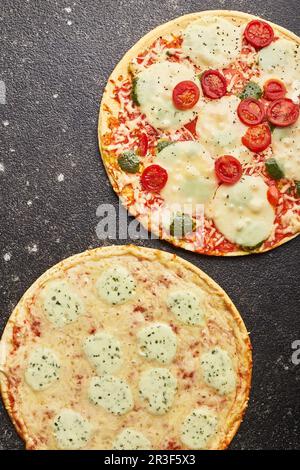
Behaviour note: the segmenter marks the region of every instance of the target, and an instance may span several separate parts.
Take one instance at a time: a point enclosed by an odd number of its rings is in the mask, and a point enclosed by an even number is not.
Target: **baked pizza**
[[[102,158],[113,187],[130,213],[155,234],[177,246],[208,255],[237,255],[262,252],[272,249],[296,236],[300,230],[300,131],[299,108],[300,82],[300,39],[294,34],[281,27],[248,14],[229,11],[208,11],[183,16],[157,28],[140,40],[124,57],[114,70],[104,91],[99,118],[99,139]]]
[[[0,374],[3,400],[17,430],[29,449],[114,449],[118,450],[163,449],[223,449],[227,447],[238,428],[248,401],[251,377],[251,347],[246,328],[236,308],[222,289],[198,268],[178,257],[161,251],[131,246],[114,246],[88,251],[64,260],[41,276],[24,295],[10,317],[1,341]]]

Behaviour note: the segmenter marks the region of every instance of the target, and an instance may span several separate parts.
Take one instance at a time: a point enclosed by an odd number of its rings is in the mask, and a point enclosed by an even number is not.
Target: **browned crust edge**
[[[13,409],[10,398],[9,382],[9,378],[5,372],[6,358],[6,353],[11,341],[13,326],[19,322],[26,314],[26,308],[27,302],[41,285],[42,285],[54,276],[82,262],[95,258],[99,259],[114,256],[118,256],[131,255],[140,258],[150,260],[158,260],[166,264],[175,263],[186,268],[190,272],[198,276],[225,301],[225,303],[232,316],[234,332],[237,342],[243,347],[244,353],[240,358],[247,372],[245,376],[244,392],[237,399],[233,406],[228,425],[228,429],[221,440],[216,450],[221,450],[227,448],[235,435],[241,423],[248,403],[251,385],[252,369],[252,351],[250,339],[245,325],[237,309],[229,297],[221,287],[207,275],[197,267],[174,254],[155,249],[140,247],[133,245],[118,246],[102,247],[86,251],[63,260],[49,269],[35,281],[22,297],[12,313],[4,330],[0,343],[0,389],[5,407],[20,437],[24,440],[27,449],[33,448],[34,444],[33,440],[22,416],[18,414],[18,410]]]
[[[123,57],[119,62],[111,74],[104,90],[100,106],[98,125],[98,140],[101,157],[108,177],[114,190],[130,214],[134,216],[143,226],[147,230],[151,233],[151,228],[143,218],[136,215],[134,210],[131,206],[127,207],[125,204],[115,181],[110,174],[105,149],[102,143],[102,136],[107,132],[108,128],[107,122],[110,115],[105,109],[106,106],[115,111],[119,108],[110,97],[113,87],[110,80],[114,80],[120,75],[128,76],[128,65],[131,59],[135,57],[142,51],[151,45],[156,38],[185,27],[188,23],[204,16],[223,16],[239,22],[244,20],[261,19],[260,17],[239,11],[229,10],[209,10],[200,12],[188,14],[174,19],[157,27],[148,33],[137,42]],[[299,232],[282,240],[272,247],[259,250],[245,251],[238,251],[222,253],[201,253],[202,255],[211,256],[243,256],[251,254],[260,254],[274,249],[286,243],[299,235]],[[300,38],[295,34],[287,29],[267,20],[269,24],[284,36],[300,44]],[[178,247],[191,251],[196,252],[188,247],[183,241],[174,239],[173,237],[165,237],[164,240]],[[152,230],[155,235],[161,235]]]

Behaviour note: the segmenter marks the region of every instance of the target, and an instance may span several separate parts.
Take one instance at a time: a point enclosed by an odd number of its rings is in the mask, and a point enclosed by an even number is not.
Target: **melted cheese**
[[[218,185],[215,175],[214,168],[214,162],[207,151],[198,142],[188,141],[171,144],[159,153],[155,162],[167,170],[168,174],[168,180],[166,185],[160,193],[168,207],[176,204],[181,206],[182,212],[183,205],[191,205],[195,213],[197,204],[203,204],[211,200]]]
[[[113,450],[151,450],[151,443],[142,433],[130,428],[126,428],[117,436],[112,446]]]
[[[161,324],[157,323],[149,326],[140,330],[137,335],[138,342],[139,346],[139,353],[148,359],[152,360],[156,360],[164,364],[170,363],[173,359],[176,353],[177,343],[177,339],[171,327],[165,324]]]
[[[177,386],[177,380],[167,368],[153,368],[143,372],[140,378],[139,387],[140,395],[147,403],[147,407],[149,412],[156,415],[161,415],[167,413],[173,404]]]
[[[27,368],[25,372],[25,378],[28,385],[34,390],[44,390],[48,388],[55,382],[59,379],[60,363],[55,353],[51,350],[43,347],[39,347],[32,352],[29,358],[29,363]]]
[[[89,388],[89,398],[94,404],[102,407],[108,411],[116,415],[122,415],[128,413],[133,407],[133,399],[130,387],[128,385],[124,380],[107,374],[101,377],[96,377],[92,378]]]
[[[196,64],[202,68],[218,68],[225,67],[237,57],[241,50],[242,39],[242,35],[240,27],[235,26],[232,21],[219,17],[204,17],[191,23],[186,29],[184,33],[183,48],[185,52]]]
[[[55,419],[53,424],[54,426],[54,434],[59,448],[63,450],[73,450],[80,449],[86,446],[91,436],[92,428],[90,424],[81,414],[70,409],[63,409],[60,413]]]
[[[300,123],[299,120],[292,126],[284,128],[275,128],[273,134],[272,141],[273,155],[283,172],[285,177],[289,179],[300,180]]]
[[[134,280],[130,273],[127,270],[127,269],[121,266],[120,266],[110,268],[103,273],[98,281],[97,285],[98,291],[100,296],[110,304],[115,305],[124,303],[131,299],[135,294],[136,285]]]
[[[241,138],[245,133],[247,128],[239,119],[237,113],[237,109],[240,102],[239,98],[235,96],[225,96],[220,99],[201,103],[201,107],[197,123],[197,135],[198,133],[200,143],[214,156],[220,156],[231,152],[235,149],[237,155],[242,147],[241,142]]]
[[[259,67],[265,72],[275,74],[284,81],[299,78],[300,68],[300,47],[293,42],[284,38],[280,38],[258,52]]]
[[[199,87],[200,85],[199,80],[197,80],[192,66],[188,65],[165,61],[154,64],[137,75],[136,91],[140,106],[141,112],[146,115],[148,122],[155,128],[166,130],[175,130],[180,128],[185,124],[193,120],[197,113],[197,104],[193,109],[184,111],[178,110],[173,104],[172,96],[173,90],[177,84],[183,81],[193,81]]]
[[[212,216],[216,226],[228,240],[239,245],[247,247],[254,247],[268,238],[272,231],[274,218],[274,210],[267,200],[267,192],[268,188],[261,177],[249,176],[244,176],[239,182],[233,185],[221,185],[217,191],[211,207]]]
[[[95,367],[97,374],[101,375],[105,373],[109,373],[111,374],[117,372],[121,366],[123,361],[121,354],[121,346],[120,342],[116,338],[109,334],[104,332],[101,332],[94,335],[91,335],[85,339],[83,347],[86,355],[89,361],[93,367]]]
[[[200,292],[195,295],[194,293],[187,291],[176,291],[171,293],[167,299],[167,304],[171,311],[176,317],[179,321],[185,324],[190,325],[199,325],[203,326],[205,322],[205,312],[203,302],[203,296]]]
[[[218,422],[216,414],[210,409],[206,407],[202,407],[200,408],[195,408],[192,412],[184,421],[181,428],[181,439],[184,444],[188,447],[192,449],[203,449],[207,446],[209,439],[213,436],[216,431],[217,423]]]
[[[218,347],[215,347],[207,352],[202,354],[200,358],[200,363],[204,380],[207,384],[216,389],[220,394],[225,395],[230,393],[235,390],[236,386],[236,374],[234,370],[233,365],[231,358],[228,353],[228,352]]]
[[[79,316],[83,313],[83,304],[81,299],[70,285],[63,281],[56,280],[47,284],[43,292],[42,296],[44,310],[50,321],[54,323],[58,327],[62,327],[77,320]]]

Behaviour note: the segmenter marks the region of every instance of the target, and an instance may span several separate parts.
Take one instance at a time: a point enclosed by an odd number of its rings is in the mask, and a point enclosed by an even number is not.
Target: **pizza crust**
[[[171,33],[175,35],[186,27],[189,23],[198,19],[204,16],[220,16],[235,21],[237,25],[241,25],[246,20],[260,19],[259,17],[250,14],[237,11],[227,10],[209,10],[196,13],[187,14],[157,27],[140,39],[123,57],[117,65],[109,78],[102,97],[100,108],[98,124],[98,139],[101,156],[109,179],[114,190],[120,198],[122,203],[126,208],[125,199],[116,182],[109,171],[110,155],[105,149],[103,143],[103,136],[109,131],[108,120],[110,116],[118,114],[118,107],[115,101],[111,98],[114,87],[112,81],[116,81],[119,76],[129,77],[128,66],[131,60],[144,50],[151,46],[155,39],[161,36],[167,35]],[[250,254],[267,252],[295,238],[300,233],[297,233],[285,238],[270,248],[257,249],[250,252],[244,251],[238,251],[222,253],[214,252],[210,252],[208,256],[242,256]],[[132,206],[128,206],[128,210],[143,226],[147,230],[162,238],[161,234],[153,226],[151,227],[147,218],[137,213]],[[279,32],[283,36],[300,44],[300,39],[297,35],[286,29],[272,22],[268,21],[269,24]],[[163,239],[178,247],[192,251],[188,243],[170,236],[164,236]]]
[[[36,292],[48,281],[54,277],[81,263],[97,259],[103,259],[115,256],[131,255],[139,259],[150,261],[158,261],[167,267],[171,265],[185,269],[189,272],[191,277],[195,276],[201,279],[212,293],[224,302],[232,320],[230,324],[235,340],[243,354],[238,356],[239,361],[246,372],[244,378],[242,390],[237,389],[237,394],[232,406],[227,424],[227,428],[218,439],[217,449],[225,449],[230,443],[239,428],[243,415],[248,403],[251,383],[252,361],[251,343],[244,323],[238,311],[226,293],[208,276],[195,266],[177,256],[163,251],[129,245],[125,246],[114,246],[94,249],[73,256],[62,261],[47,271],[27,290],[10,316],[0,342],[0,384],[2,397],[7,410],[20,437],[24,440],[27,449],[34,449],[36,444],[34,438],[27,427],[20,411],[14,407],[13,397],[10,391],[10,379],[6,372],[6,364],[9,359],[9,351],[12,346],[13,329],[15,325],[25,322],[28,309],[28,301],[33,299]]]

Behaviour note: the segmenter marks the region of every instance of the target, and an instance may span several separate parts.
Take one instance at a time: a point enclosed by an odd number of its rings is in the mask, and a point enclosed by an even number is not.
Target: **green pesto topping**
[[[118,157],[118,163],[121,169],[126,172],[129,173],[137,173],[139,170],[139,165],[140,163],[138,158],[135,152],[133,151],[127,151],[123,153]]]

